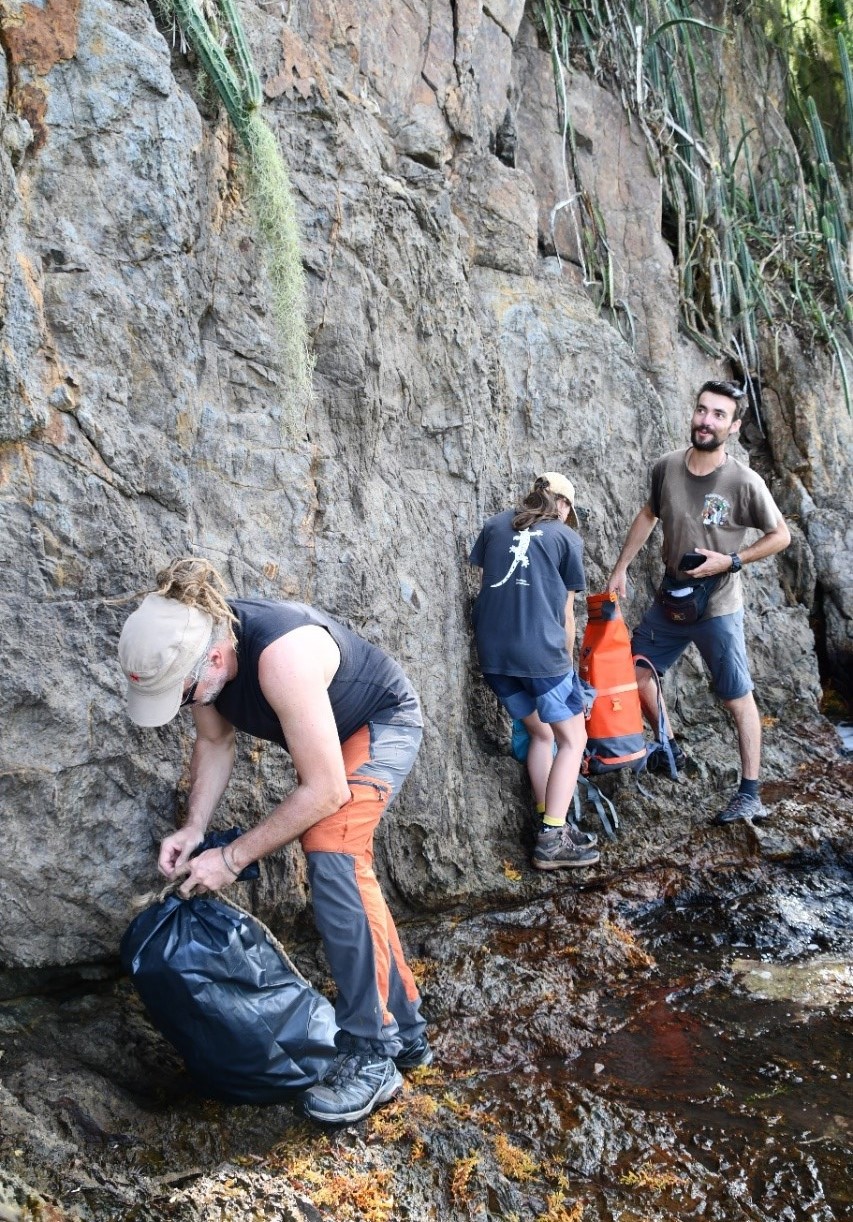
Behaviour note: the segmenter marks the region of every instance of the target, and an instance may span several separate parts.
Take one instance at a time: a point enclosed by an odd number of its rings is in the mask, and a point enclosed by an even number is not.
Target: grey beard
[[[227,682],[227,679],[223,678],[214,690],[206,696],[204,700],[200,702],[203,706],[208,706],[213,705],[218,698]]]

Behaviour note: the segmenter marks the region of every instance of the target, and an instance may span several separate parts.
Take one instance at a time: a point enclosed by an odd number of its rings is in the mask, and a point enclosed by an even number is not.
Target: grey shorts
[[[717,616],[688,625],[676,624],[667,619],[658,605],[654,602],[632,634],[631,648],[634,655],[644,655],[660,676],[676,663],[691,641],[696,645],[711,675],[714,690],[721,700],[738,699],[753,690],[745,646],[742,609],[727,615]]]
[[[370,758],[354,775],[365,773],[389,782],[391,790],[387,805],[394,800],[413,765],[422,741],[423,730],[418,727],[371,721],[368,725],[370,736]]]

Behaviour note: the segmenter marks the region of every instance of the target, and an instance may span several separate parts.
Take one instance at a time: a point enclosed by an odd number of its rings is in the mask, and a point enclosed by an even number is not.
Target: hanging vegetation
[[[212,83],[246,152],[245,165],[249,194],[256,230],[262,238],[286,383],[285,420],[288,431],[297,433],[310,398],[312,365],[307,342],[305,282],[300,250],[300,237],[290,179],[275,135],[261,115],[261,88],[235,0],[157,0],[164,17],[176,21],[186,41],[193,50],[207,79]]]
[[[760,331],[776,336],[786,323],[808,341],[826,343],[837,361],[849,411],[853,389],[853,303],[850,267],[850,185],[844,187],[813,98],[800,95],[794,75],[789,82],[793,104],[805,118],[789,139],[764,148],[760,169],[751,162],[750,131],[743,126],[732,148],[723,88],[712,115],[706,114],[701,101],[701,79],[711,77],[713,50],[735,33],[695,17],[689,0],[537,0],[538,19],[551,47],[567,156],[577,187],[573,198],[582,202],[564,75],[567,66],[580,67],[601,83],[617,89],[624,104],[640,124],[661,177],[665,226],[677,264],[682,327],[709,355],[728,358],[747,380],[761,382]],[[585,278],[612,285],[604,227],[590,204],[576,209],[577,225],[584,228],[583,250],[599,252],[594,268],[584,263]],[[837,33],[840,86],[847,112],[842,165],[848,173],[853,160],[853,84],[844,32]],[[769,56],[777,52],[758,25],[752,31]]]

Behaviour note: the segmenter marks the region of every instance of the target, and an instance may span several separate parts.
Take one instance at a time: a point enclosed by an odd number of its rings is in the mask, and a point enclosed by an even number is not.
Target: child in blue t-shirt
[[[599,859],[593,834],[579,832],[566,818],[575,788],[586,738],[581,687],[572,662],[575,635],[574,596],[586,588],[573,484],[560,473],[550,472],[538,477],[519,509],[506,511],[487,520],[470,553],[470,562],[482,569],[482,586],[471,613],[480,664],[485,680],[512,717],[522,721],[530,737],[527,765],[541,821],[533,856],[533,866],[545,870],[591,865]]]

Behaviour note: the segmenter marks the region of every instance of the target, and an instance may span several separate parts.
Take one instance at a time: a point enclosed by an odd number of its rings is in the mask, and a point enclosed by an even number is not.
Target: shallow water
[[[639,919],[643,945],[655,956],[660,976],[649,988],[611,1005],[611,1014],[625,1023],[597,1047],[586,1050],[573,1063],[547,1067],[570,1088],[581,1084],[600,1096],[670,1122],[684,1148],[715,1177],[725,1177],[749,1217],[830,1220],[853,1218],[853,907],[850,872],[838,864],[776,871],[751,891],[726,897],[696,897],[657,908]]]

